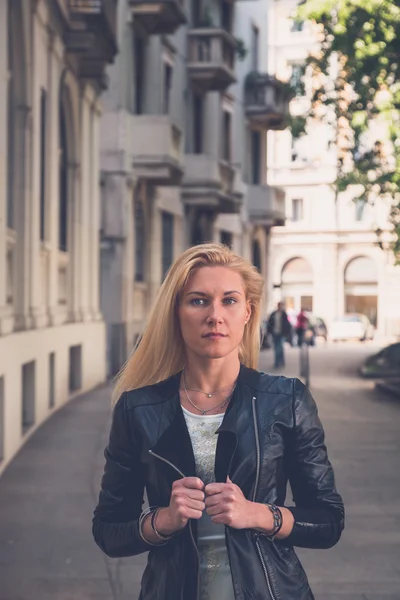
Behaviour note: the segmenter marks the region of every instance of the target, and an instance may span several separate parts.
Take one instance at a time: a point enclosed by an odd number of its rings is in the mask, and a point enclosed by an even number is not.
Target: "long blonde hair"
[[[241,274],[247,298],[251,307],[251,316],[245,328],[243,337],[239,349],[239,358],[244,365],[257,369],[260,347],[260,310],[263,291],[263,279],[255,267],[224,245],[213,243],[195,245],[182,253],[170,268],[160,289],[143,334],[129,358],[118,375],[113,397],[114,403],[124,391],[138,388],[157,383],[182,370],[185,364],[185,347],[180,328],[178,317],[178,307],[181,293],[193,271],[204,266],[223,266]]]

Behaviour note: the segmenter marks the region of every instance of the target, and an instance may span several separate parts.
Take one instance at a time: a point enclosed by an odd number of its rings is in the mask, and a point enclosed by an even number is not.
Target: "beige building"
[[[100,96],[107,81],[104,69],[116,52],[115,22],[116,0],[0,0],[0,79],[0,292],[0,473],[22,444],[49,415],[76,394],[96,386],[105,379],[105,327],[99,307],[99,124],[101,113]]]
[[[114,374],[126,358],[143,329],[146,318],[167,270],[176,256],[188,246],[209,240],[222,241],[252,260],[268,278],[269,231],[272,225],[284,223],[283,191],[266,185],[266,130],[272,128],[279,129],[285,126],[285,91],[275,79],[267,75],[268,27],[268,2],[260,0],[214,0],[194,2],[175,0],[162,0],[155,4],[147,0],[120,0],[118,7],[118,43],[120,51],[113,66],[107,68],[111,86],[105,95],[101,132],[102,201],[101,282],[101,306],[108,328],[108,374]]]
[[[298,310],[302,306],[329,321],[346,312],[360,312],[368,315],[382,335],[400,335],[400,267],[396,267],[390,251],[379,248],[375,231],[379,228],[383,231],[384,249],[389,239],[388,208],[383,201],[377,201],[375,206],[354,203],[349,192],[336,197],[334,188],[336,159],[334,147],[328,145],[332,133],[323,125],[310,129],[308,136],[294,143],[290,131],[270,132],[268,140],[268,181],[270,185],[282,187],[285,191],[285,226],[273,230],[271,242],[271,282],[270,309],[279,298],[285,300],[287,308]],[[316,46],[316,36],[310,24],[293,21],[293,15],[296,4],[295,0],[276,0],[270,5],[269,54],[269,70],[283,80],[299,77],[304,60],[311,49]],[[291,102],[291,110],[301,113],[307,102],[306,98],[297,98]]]

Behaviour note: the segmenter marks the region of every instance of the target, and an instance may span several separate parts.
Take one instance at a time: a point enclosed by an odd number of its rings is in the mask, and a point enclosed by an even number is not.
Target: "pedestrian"
[[[174,263],[164,281],[140,343],[120,373],[115,392],[116,399],[99,499],[93,518],[93,535],[98,545],[110,557],[128,557],[149,551],[147,565],[141,583],[140,600],[313,600],[305,573],[292,547],[329,548],[338,542],[344,525],[344,511],[325,446],[323,430],[312,395],[299,380],[265,374],[256,370],[260,350],[259,325],[263,281],[256,268],[220,244],[204,244],[187,249]],[[296,507],[284,507],[288,479],[294,496]],[[150,506],[142,510],[144,489]]]
[[[283,303],[279,302],[276,310],[272,312],[269,318],[267,328],[269,333],[272,335],[274,348],[274,367],[277,368],[285,366],[284,341],[291,337],[291,325],[288,319],[287,313],[285,312]]]
[[[297,316],[296,325],[295,329],[297,337],[298,347],[302,347],[305,339],[305,334],[307,330],[309,322],[304,308],[301,309]]]

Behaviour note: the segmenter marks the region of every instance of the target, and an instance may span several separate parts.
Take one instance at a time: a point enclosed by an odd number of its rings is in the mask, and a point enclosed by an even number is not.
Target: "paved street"
[[[136,600],[144,558],[117,560],[107,560],[95,546],[91,536],[91,517],[97,494],[109,424],[109,388],[103,388],[76,400],[60,411],[32,437],[0,479],[0,600]],[[374,351],[376,345],[337,345],[311,348],[311,385],[326,431],[330,456],[336,470],[338,487],[344,497],[347,511],[347,527],[340,544],[329,551],[301,551],[301,555],[318,600],[400,600],[400,468],[400,402],[375,393],[372,383],[359,380],[355,371],[365,355]],[[297,375],[297,349],[288,349],[286,375]],[[271,373],[272,351],[263,351],[260,367]]]

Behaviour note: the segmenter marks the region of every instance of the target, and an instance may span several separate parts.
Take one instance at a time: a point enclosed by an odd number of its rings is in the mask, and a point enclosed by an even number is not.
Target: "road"
[[[102,388],[74,401],[57,413],[31,438],[0,479],[0,600],[136,600],[145,557],[120,560],[107,560],[95,546],[91,537],[91,515],[98,491],[109,424],[109,388]],[[400,468],[400,402],[376,393],[372,383],[358,379],[357,368],[364,357],[376,349],[375,345],[345,345],[311,348],[311,386],[326,431],[329,454],[336,472],[338,488],[344,497],[347,515],[346,529],[338,546],[328,551],[299,551],[318,600],[400,600]],[[298,375],[297,349],[289,349],[284,375]],[[271,350],[261,353],[260,368],[271,373],[272,355]]]

